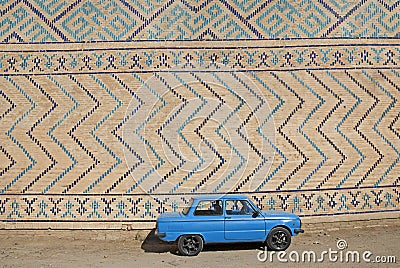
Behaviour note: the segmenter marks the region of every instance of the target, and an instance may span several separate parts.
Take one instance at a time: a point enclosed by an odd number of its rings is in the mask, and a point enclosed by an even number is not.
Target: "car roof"
[[[193,199],[196,200],[223,200],[221,199],[239,200],[248,199],[248,197],[244,195],[234,194],[217,194],[213,195],[199,195],[193,196]]]

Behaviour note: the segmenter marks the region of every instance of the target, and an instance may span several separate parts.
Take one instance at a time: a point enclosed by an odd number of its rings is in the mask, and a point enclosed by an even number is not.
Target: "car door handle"
[[[231,217],[225,217],[225,219],[231,219]]]

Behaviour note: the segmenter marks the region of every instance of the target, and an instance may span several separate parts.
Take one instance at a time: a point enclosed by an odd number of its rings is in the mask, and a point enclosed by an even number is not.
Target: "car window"
[[[204,200],[199,202],[194,213],[195,216],[211,216],[222,215],[222,201],[220,200],[216,200],[208,201]]]
[[[251,206],[248,201],[244,200],[227,200],[226,203],[226,214],[229,215],[251,215],[253,214],[253,210]]]

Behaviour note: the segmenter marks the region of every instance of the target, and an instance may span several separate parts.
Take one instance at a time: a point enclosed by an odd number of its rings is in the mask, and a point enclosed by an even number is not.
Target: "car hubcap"
[[[187,253],[188,254],[195,252],[198,250],[200,242],[194,237],[188,237],[184,239],[183,247]]]
[[[282,231],[277,231],[272,237],[272,242],[274,246],[278,249],[280,249],[284,248],[287,244],[288,243],[287,239],[287,235]]]

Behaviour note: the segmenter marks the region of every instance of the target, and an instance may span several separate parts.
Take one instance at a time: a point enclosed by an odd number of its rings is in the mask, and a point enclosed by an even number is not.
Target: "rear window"
[[[192,205],[194,200],[193,199],[192,197],[187,204],[185,206],[182,211],[183,214],[186,215],[188,214],[189,210],[190,209]]]

